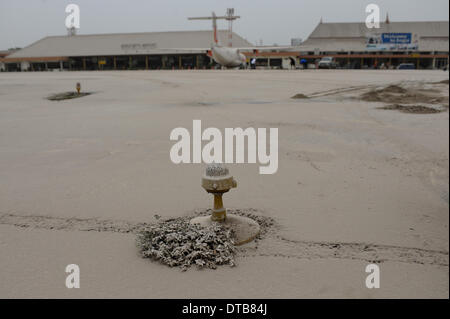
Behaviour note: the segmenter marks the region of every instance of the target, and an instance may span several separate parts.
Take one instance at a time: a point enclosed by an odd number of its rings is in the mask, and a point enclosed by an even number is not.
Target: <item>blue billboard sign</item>
[[[366,47],[368,50],[387,51],[413,51],[418,50],[419,41],[419,37],[415,34],[409,33],[380,33],[378,34],[371,34],[367,35],[367,40]]]
[[[412,40],[412,36],[411,33],[382,33],[381,38],[383,44],[410,44]]]

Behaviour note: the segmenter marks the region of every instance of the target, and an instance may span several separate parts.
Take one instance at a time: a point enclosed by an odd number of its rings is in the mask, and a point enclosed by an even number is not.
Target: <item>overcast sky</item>
[[[234,7],[236,14],[242,17],[234,23],[234,31],[253,43],[262,40],[265,45],[280,44],[289,44],[291,38],[307,38],[323,16],[323,22],[364,22],[366,17],[365,8],[367,4],[374,3],[380,6],[383,19],[388,11],[391,21],[424,21],[449,20],[449,0],[277,0],[167,0],[161,1],[145,0],[0,0],[0,49],[26,46],[46,36],[66,34],[65,23],[66,14],[65,9],[66,5],[72,3],[79,5],[81,12],[81,27],[78,34],[139,32],[189,30],[204,30],[212,28],[210,21],[188,21],[186,17],[209,15],[213,11],[222,16],[228,7]],[[226,21],[219,21],[219,28],[227,29]]]

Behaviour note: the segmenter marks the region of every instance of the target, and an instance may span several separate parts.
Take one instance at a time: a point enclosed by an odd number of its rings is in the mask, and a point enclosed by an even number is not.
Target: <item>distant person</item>
[[[302,59],[301,62],[302,65],[304,70],[306,70],[308,68],[308,64],[306,59]]]
[[[256,60],[254,57],[251,61],[251,69],[256,69]]]
[[[295,62],[294,58],[290,57],[290,65],[291,69],[295,69]]]

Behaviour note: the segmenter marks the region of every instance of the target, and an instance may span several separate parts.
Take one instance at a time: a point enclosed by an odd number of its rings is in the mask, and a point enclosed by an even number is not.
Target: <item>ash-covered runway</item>
[[[3,73],[0,78],[0,256],[0,297],[42,297],[245,298],[358,297],[429,297],[448,298],[449,142],[448,84],[437,83],[449,77],[442,71],[208,71]],[[277,228],[255,244],[250,244],[237,255],[237,267],[184,272],[139,258],[134,242],[133,227],[140,223],[153,222],[155,213],[163,218],[181,217],[209,208],[211,199],[199,185],[204,166],[200,164],[173,164],[168,154],[174,142],[169,140],[170,131],[178,126],[192,129],[193,119],[201,119],[203,127],[279,128],[279,166],[276,175],[259,175],[258,164],[234,164],[228,166],[240,184],[225,196],[226,206],[235,209],[254,208],[260,215],[276,220]],[[389,102],[361,100],[363,94],[390,86],[419,88],[421,93],[439,100],[438,104],[422,100],[416,104],[440,110],[429,114],[405,113],[395,108],[381,109],[399,102],[398,92],[375,92],[376,98],[389,98]],[[64,285],[66,264],[80,264],[82,289],[69,291]],[[381,289],[365,288],[365,266],[370,262],[379,263],[381,272]],[[53,94],[74,90],[77,82],[92,95],[65,101],[50,101],[45,98]],[[311,98],[291,99],[298,92]],[[93,230],[118,229],[122,231],[81,231]]]

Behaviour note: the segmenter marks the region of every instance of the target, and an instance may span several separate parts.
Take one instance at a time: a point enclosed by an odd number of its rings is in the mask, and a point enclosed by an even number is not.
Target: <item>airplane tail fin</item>
[[[219,45],[219,42],[217,28],[217,19],[223,19],[223,17],[217,17],[215,13],[213,12],[212,11],[212,16],[208,17],[189,17],[188,20],[212,20],[213,32],[213,38],[214,42],[213,46]]]
[[[212,18],[213,28],[214,42],[215,44],[219,44],[217,32],[217,17],[215,13],[213,11],[212,13]]]

